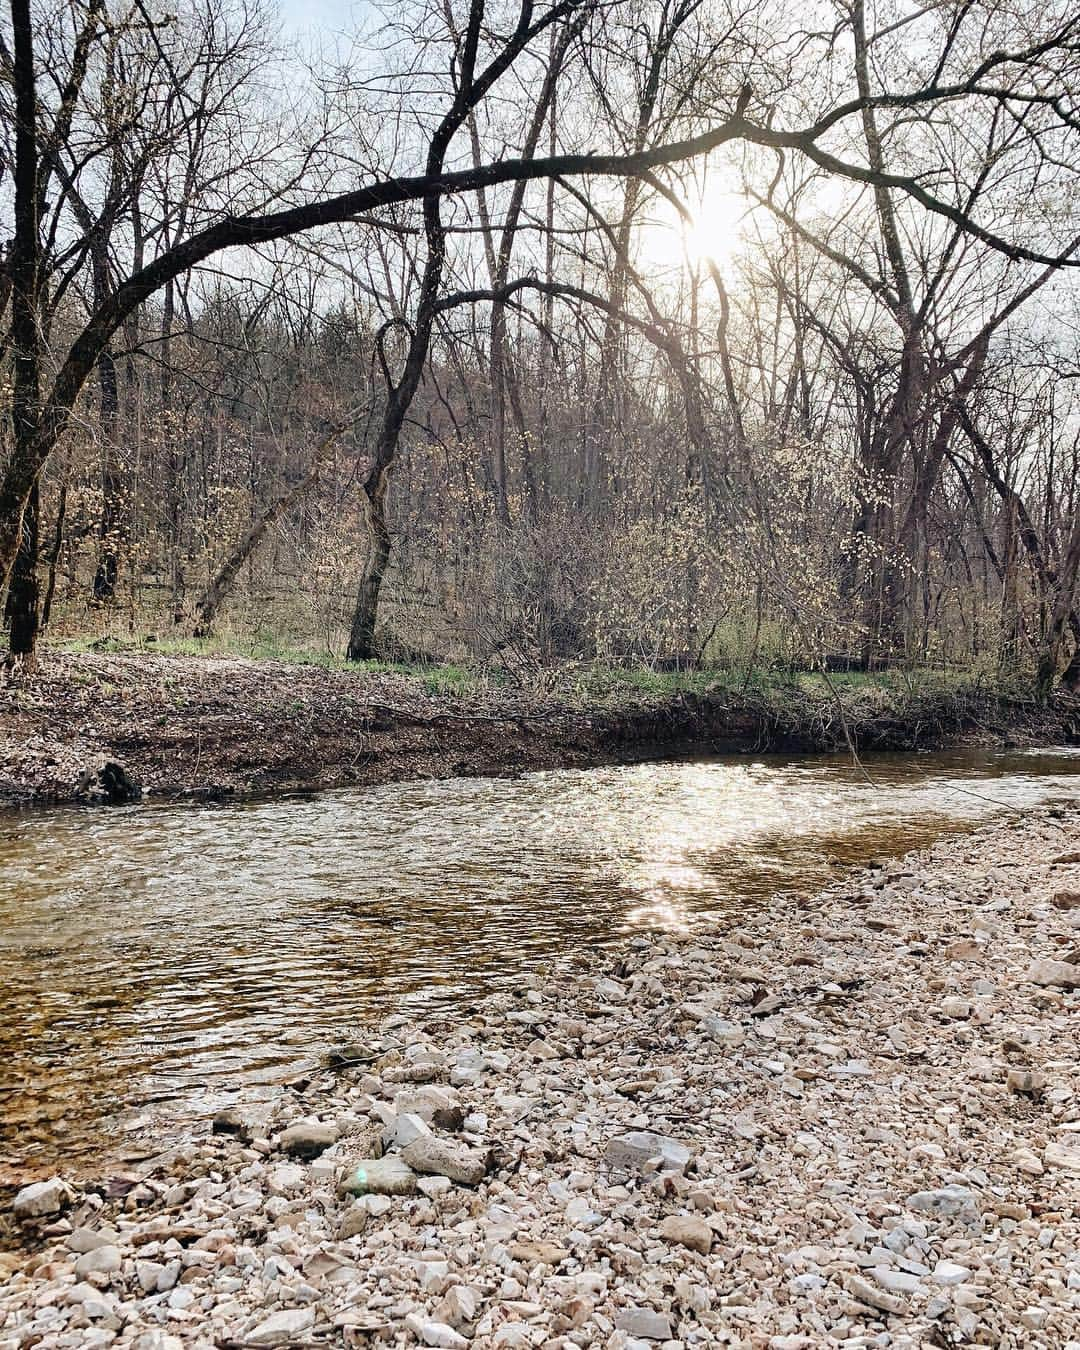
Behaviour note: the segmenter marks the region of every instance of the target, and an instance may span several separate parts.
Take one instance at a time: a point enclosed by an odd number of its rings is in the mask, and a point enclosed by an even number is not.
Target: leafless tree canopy
[[[565,658],[658,664],[931,665],[1017,676],[1045,695],[1057,680],[1080,684],[1080,506],[1077,502],[1080,219],[1080,14],[1059,0],[603,0],[405,0],[355,30],[298,42],[264,0],[186,0],[176,12],[140,0],[12,0],[0,30],[0,340],[5,408],[0,449],[0,564],[13,659],[32,662],[40,631],[268,635],[361,658],[461,655],[528,670]]]

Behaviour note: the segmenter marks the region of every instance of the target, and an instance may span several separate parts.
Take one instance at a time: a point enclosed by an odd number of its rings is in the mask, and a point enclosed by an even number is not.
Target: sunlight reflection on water
[[[1002,809],[1074,793],[1080,762],[1071,750],[1032,753],[883,756],[867,760],[876,785],[869,788],[844,757],[723,759],[536,774],[516,779],[425,782],[220,808],[151,807],[9,815],[0,820],[0,1152],[27,1162],[97,1150],[117,1110],[143,1107],[182,1120],[280,1078],[375,1014],[419,1004],[466,1002],[564,954],[651,927],[685,931],[786,892],[811,893],[834,876],[833,865],[906,850]]]

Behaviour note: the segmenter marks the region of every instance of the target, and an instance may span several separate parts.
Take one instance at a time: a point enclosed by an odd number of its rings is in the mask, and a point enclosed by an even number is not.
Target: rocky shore
[[[263,1116],[224,1115],[212,1134],[87,1189],[58,1178],[24,1188],[5,1220],[16,1249],[1,1254],[0,1348],[117,1346],[151,1350],[261,1346],[606,1347],[610,1350],[985,1345],[1080,1350],[1080,808],[1069,805],[994,823],[895,862],[844,876],[810,904],[750,916],[718,932],[633,938],[599,964],[586,953],[453,1021],[392,1019],[369,1030]]]

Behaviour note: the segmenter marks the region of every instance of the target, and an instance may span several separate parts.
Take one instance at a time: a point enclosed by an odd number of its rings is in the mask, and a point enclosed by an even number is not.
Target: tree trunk
[[[373,659],[377,654],[375,639],[377,612],[382,584],[389,565],[391,550],[391,541],[385,513],[386,477],[384,473],[371,488],[366,488],[366,523],[368,535],[368,552],[357,595],[347,651],[347,660],[360,661]]]
[[[14,236],[9,263],[11,286],[12,405],[13,445],[0,498],[0,558],[10,565],[9,587],[7,612],[11,622],[11,654],[32,665],[39,623],[36,569],[38,539],[39,461],[37,442],[42,360],[40,318],[40,259],[37,116],[32,23],[29,0],[11,0],[14,53],[13,77],[16,111],[14,186]]]
[[[60,488],[52,542],[48,556],[48,565],[46,589],[41,608],[41,632],[46,631],[50,620],[52,605],[55,593],[59,560],[63,545],[67,503],[68,484],[65,478]]]
[[[889,664],[906,648],[905,620],[910,582],[910,560],[905,547],[908,533],[897,520],[895,504],[899,473],[905,448],[914,447],[915,429],[926,408],[927,376],[922,334],[922,319],[917,310],[893,197],[886,186],[874,187],[875,208],[882,245],[896,291],[897,303],[894,317],[904,338],[896,388],[881,432],[880,451],[872,467],[887,486],[888,499],[870,513],[879,530],[869,541],[875,554],[871,588],[863,611],[868,630],[865,640],[868,665]],[[856,0],[851,11],[857,89],[863,102],[862,123],[869,165],[877,174],[886,171],[884,147],[872,99],[870,48],[865,25],[865,0]]]
[[[119,394],[116,368],[111,352],[106,349],[98,362],[100,389],[101,431],[103,446],[102,484],[103,488],[103,507],[99,530],[100,550],[93,586],[93,596],[97,602],[105,604],[114,601],[119,568],[119,560],[126,530],[127,503],[124,479],[117,461],[116,431],[119,409]]]
[[[1070,658],[1060,678],[1060,684],[1062,688],[1073,694],[1077,693],[1080,688],[1080,618],[1074,608],[1070,613],[1068,620],[1068,626],[1073,638],[1073,650]]]
[[[331,446],[348,424],[343,422],[333,430],[316,449],[313,463],[307,474],[293,487],[280,494],[252,525],[220,567],[195,606],[196,622],[193,632],[195,638],[209,637],[217,614],[227,597],[237,576],[273,524],[314,485]]]
[[[1001,561],[1002,574],[1000,610],[998,668],[1001,673],[1011,672],[1015,668],[1021,646],[1021,612],[1019,590],[1019,559],[1018,534],[1015,504],[1009,500],[1005,502],[1005,538]]]
[[[10,628],[10,658],[19,661],[25,670],[32,669],[35,663],[35,651],[40,628],[38,563],[40,523],[40,489],[36,480],[30,493],[22,518],[22,537],[12,573],[7,602],[7,615]]]

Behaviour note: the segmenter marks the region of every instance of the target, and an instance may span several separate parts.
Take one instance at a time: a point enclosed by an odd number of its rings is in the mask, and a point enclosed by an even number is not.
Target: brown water
[[[1067,749],[1034,753],[883,756],[867,761],[875,786],[869,787],[844,757],[717,759],[535,774],[512,780],[457,779],[217,808],[145,807],[0,816],[0,1162],[7,1173],[92,1157],[167,1123],[180,1125],[238,1099],[266,1094],[328,1046],[352,1036],[373,1014],[472,999],[560,956],[652,927],[689,929],[730,913],[816,891],[844,863],[905,851],[1006,809],[1076,794],[1080,759]]]

